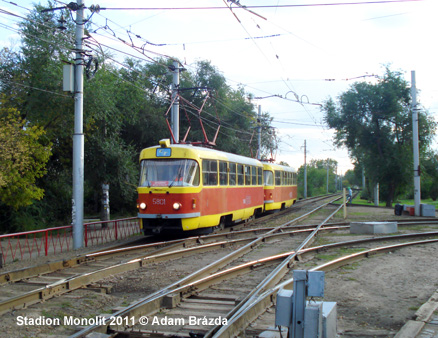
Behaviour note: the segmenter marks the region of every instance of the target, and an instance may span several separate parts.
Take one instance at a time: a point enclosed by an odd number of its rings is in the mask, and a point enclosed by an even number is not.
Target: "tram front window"
[[[262,173],[264,174],[264,185],[267,186],[273,186],[274,184],[273,172],[271,171],[266,170]]]
[[[199,166],[197,162],[193,160],[183,159],[179,160],[175,159],[161,159],[157,160],[141,160],[141,169],[139,187],[152,187],[195,186],[199,186]]]

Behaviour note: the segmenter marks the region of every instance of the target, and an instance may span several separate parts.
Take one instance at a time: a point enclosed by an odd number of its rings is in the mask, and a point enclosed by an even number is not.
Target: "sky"
[[[96,2],[85,0],[85,6],[98,5],[103,9],[91,17],[93,37],[103,45],[110,47],[117,58],[122,60],[127,56],[117,51],[124,51],[145,60],[156,55],[165,55],[182,60],[186,69],[193,69],[196,61],[209,60],[226,79],[228,84],[234,88],[242,87],[257,98],[254,102],[271,115],[280,141],[278,150],[275,156],[277,161],[284,161],[296,169],[304,164],[304,145],[306,141],[307,161],[331,158],[338,162],[338,175],[353,168],[346,149],[336,149],[332,142],[334,133],[324,123],[320,105],[330,97],[335,100],[356,81],[376,82],[374,75],[383,76],[386,66],[403,73],[406,80],[410,82],[412,70],[416,72],[417,100],[438,122],[438,77],[436,37],[438,30],[438,0],[401,1],[331,0],[243,0],[231,2],[226,0],[124,0],[103,0]],[[14,29],[19,19],[2,12],[0,16],[0,47],[17,45],[20,37]],[[15,0],[15,5],[8,1],[0,0],[0,9],[25,16],[33,2],[25,0]],[[129,42],[131,38],[135,46],[144,47],[146,56],[122,43],[119,39]],[[59,6],[69,2],[56,1]]]

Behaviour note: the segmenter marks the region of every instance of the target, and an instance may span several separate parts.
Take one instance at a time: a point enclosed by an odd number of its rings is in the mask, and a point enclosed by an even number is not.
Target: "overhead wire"
[[[115,51],[119,53],[123,53],[128,56],[137,58],[143,61],[145,61],[152,62],[136,56],[128,53],[125,53],[119,50],[115,49],[112,49]],[[112,47],[105,45],[99,42],[98,44],[107,48],[111,49]],[[156,53],[161,56],[167,57],[167,56],[162,54]],[[120,65],[127,66],[119,62],[117,63]],[[114,62],[116,62],[116,60],[112,58],[111,60]],[[255,38],[251,37],[252,41],[254,41],[254,39]],[[151,59],[153,59],[147,56],[146,56],[147,58]],[[165,65],[163,66],[167,67],[169,66]],[[295,101],[298,103],[301,103],[297,101]],[[127,44],[128,46],[130,45],[128,44]],[[304,109],[306,109],[305,106]],[[61,1],[56,1],[59,2]],[[395,1],[390,1],[393,2]],[[316,120],[315,123],[316,125]],[[127,68],[129,68],[128,66]],[[284,81],[283,79],[282,81]],[[267,91],[266,93],[268,93]],[[234,113],[236,113],[235,111]],[[244,116],[243,114],[242,116]],[[247,117],[246,115],[245,117]]]
[[[340,6],[363,5],[387,4],[394,3],[417,2],[424,1],[425,0],[377,0],[375,1],[366,1],[344,2],[322,3],[299,4],[279,5],[254,5],[235,7],[242,10],[256,9],[269,8],[276,8],[274,9],[283,8],[310,7],[319,7]],[[147,10],[145,11],[159,10],[163,11],[168,10],[224,10],[224,7],[216,6],[206,6],[202,7],[129,7],[100,7],[100,10]]]

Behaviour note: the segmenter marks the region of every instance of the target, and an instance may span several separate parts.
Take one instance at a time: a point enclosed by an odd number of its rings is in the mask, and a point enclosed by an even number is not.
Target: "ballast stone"
[[[398,233],[398,227],[397,222],[352,222],[350,225],[350,234],[379,234]]]

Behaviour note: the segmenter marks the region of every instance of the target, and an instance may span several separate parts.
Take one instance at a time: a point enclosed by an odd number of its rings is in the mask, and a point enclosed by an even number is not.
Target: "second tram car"
[[[250,218],[255,215],[263,212],[264,206],[263,189],[263,164],[257,160],[211,149],[179,144],[171,145],[169,140],[161,140],[159,146],[147,148],[142,151],[140,157],[141,170],[138,191],[138,214],[144,234],[168,233],[173,234],[195,230],[199,233],[208,233],[219,227]]]
[[[295,169],[290,167],[271,163],[263,163],[264,177],[264,210],[269,212],[270,211],[281,210],[289,207],[295,203],[297,199],[297,174]]]

